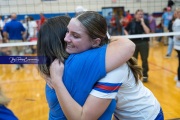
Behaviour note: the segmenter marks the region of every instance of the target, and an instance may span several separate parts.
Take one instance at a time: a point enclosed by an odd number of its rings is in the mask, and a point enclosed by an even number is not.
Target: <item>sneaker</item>
[[[148,82],[148,77],[143,77],[143,81],[141,82]]]
[[[176,85],[179,89],[180,87],[180,81],[177,81]]]
[[[170,58],[171,57],[168,53],[165,57],[166,58]]]

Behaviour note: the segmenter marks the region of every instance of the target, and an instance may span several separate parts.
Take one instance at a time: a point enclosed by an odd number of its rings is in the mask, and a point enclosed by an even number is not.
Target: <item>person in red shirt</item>
[[[132,21],[132,17],[129,10],[127,11],[126,12],[126,17],[130,23],[131,19]]]
[[[43,13],[40,13],[40,25],[41,27],[42,23],[43,25],[46,20],[45,15],[44,17]]]
[[[131,22],[132,18],[131,13],[130,15],[129,11],[130,10],[126,11],[126,13],[124,17],[123,17],[121,22],[124,28]]]

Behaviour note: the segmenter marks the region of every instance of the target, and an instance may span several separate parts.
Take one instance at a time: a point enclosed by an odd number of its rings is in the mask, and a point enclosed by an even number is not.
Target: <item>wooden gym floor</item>
[[[14,65],[0,65],[0,84],[4,92],[12,100],[8,106],[15,114],[20,120],[48,120],[48,106],[45,97],[44,90],[45,82],[40,76],[36,68],[36,65],[25,65],[24,69],[16,70],[14,69]],[[163,43],[158,43],[155,41],[151,42],[149,58],[149,82],[143,84],[151,90],[160,102],[164,112],[165,119],[169,120],[171,119],[180,118],[180,88],[177,88],[174,79],[177,73],[177,67],[178,63],[176,51],[173,51],[171,58],[165,58],[166,51],[168,47],[161,44]],[[138,63],[141,64],[141,60],[139,59]]]

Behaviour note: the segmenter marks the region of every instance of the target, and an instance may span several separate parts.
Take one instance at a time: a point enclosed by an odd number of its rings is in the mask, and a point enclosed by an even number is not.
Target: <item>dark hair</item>
[[[142,79],[143,75],[142,71],[142,67],[140,67],[137,63],[137,59],[133,57],[131,57],[127,62],[127,63],[131,70],[135,78],[136,85],[137,83],[138,85],[138,80],[141,79]]]
[[[29,20],[32,21],[35,19],[31,16],[28,16]]]
[[[143,10],[141,9],[137,9],[135,13],[136,14],[139,12],[143,12]]]
[[[38,34],[37,51],[37,55],[40,56],[45,56],[46,58],[46,64],[38,64],[38,69],[42,75],[50,76],[50,73],[49,68],[51,64],[55,59],[59,59],[59,61],[63,62],[66,57],[67,59],[68,55],[68,54],[65,50],[65,40],[64,42],[65,35],[67,31],[67,26],[70,20],[70,18],[66,16],[58,16],[60,17],[56,17],[48,19],[41,27]]]
[[[100,38],[101,40],[100,46],[104,45],[105,44],[109,43],[109,40],[106,33],[107,33],[107,25],[106,20],[103,16],[98,13],[94,11],[87,11],[82,13],[76,17],[86,29],[90,37],[94,39],[96,38]]]

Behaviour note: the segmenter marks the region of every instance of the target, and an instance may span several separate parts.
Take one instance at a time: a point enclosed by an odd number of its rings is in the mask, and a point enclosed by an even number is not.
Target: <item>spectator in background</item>
[[[148,18],[150,30],[151,33],[155,33],[156,29],[156,21],[154,17],[153,18],[153,14],[148,14]],[[151,37],[150,40],[151,44],[153,41],[154,37]]]
[[[0,32],[2,39],[3,37],[3,33],[4,21],[2,20],[2,16],[0,14]]]
[[[170,7],[172,10],[172,8],[174,5],[174,4],[173,0],[168,0],[167,8],[168,7]]]
[[[162,21],[163,31],[165,32],[169,32],[168,30],[168,26],[171,19],[172,21],[173,13],[172,11],[171,13],[171,8],[169,7],[167,7],[167,11],[163,13],[162,17]],[[164,45],[168,45],[168,37],[166,36],[162,37],[164,38]]]
[[[121,19],[121,23],[124,28],[131,22],[132,18],[132,17],[129,10],[127,11],[126,12],[122,17]]]
[[[6,56],[10,54],[9,52],[10,52],[8,47],[4,47],[0,48],[0,56]],[[3,43],[3,39],[0,33],[0,44]]]
[[[123,16],[121,16],[120,22],[123,27],[125,28],[129,23],[130,22],[126,16],[126,14],[123,14]]]
[[[31,16],[29,16],[28,21],[28,33],[29,31],[28,41],[37,41],[37,34],[38,30],[37,32],[38,28],[37,29],[38,26],[35,20],[34,22],[34,18]],[[35,46],[31,46],[32,53],[34,54],[36,51],[36,44]]]
[[[165,57],[168,58],[172,57],[171,56],[171,55],[173,48],[174,45],[173,36],[168,36],[168,44],[167,53]],[[168,28],[169,32],[173,32],[172,27],[173,23],[175,20],[177,16],[176,11],[175,11],[172,19],[169,23]]]
[[[163,28],[162,21],[163,23],[162,19],[160,22],[156,27],[156,28],[155,32],[158,33],[163,33]],[[157,41],[160,42],[162,41],[162,36],[158,36],[160,37],[157,37]],[[167,10],[166,6],[163,10],[163,15]]]
[[[11,110],[7,108],[7,106],[10,101],[10,99],[6,97],[3,93],[1,89],[1,86],[0,89],[0,120],[18,120],[18,119]]]
[[[40,13],[40,26],[42,26],[46,20],[46,19],[43,13]]]
[[[4,15],[4,25],[9,22],[11,21],[11,16],[10,15],[6,15],[5,17]]]
[[[179,89],[180,87],[180,35],[176,35],[175,37],[174,35],[174,49],[177,51],[178,55],[178,62],[177,75],[178,73],[177,77],[178,77],[176,85]],[[178,8],[177,7],[176,12],[177,17],[173,23],[173,27],[172,27],[174,32],[180,32],[180,8]]]
[[[127,10],[126,13],[126,18],[127,18],[130,23],[132,19],[132,17],[129,10]]]
[[[75,16],[76,16],[80,14],[85,11],[87,11],[87,9],[86,9],[82,6],[77,6],[75,10]]]
[[[28,19],[28,27],[29,37],[28,35],[29,39],[32,38],[36,38],[37,36],[37,24],[35,20],[34,22],[34,18],[31,16],[29,16]]]
[[[156,25],[156,21],[154,17],[153,18],[153,14],[149,14],[151,15],[148,15],[149,25],[151,33],[155,33]]]
[[[116,14],[114,13],[112,13],[112,17],[110,21],[110,26],[112,31],[111,31],[110,35],[118,35],[118,24],[119,20]]]
[[[162,22],[160,22],[156,27],[156,28],[155,32],[158,33],[163,33],[163,29]],[[163,41],[162,40],[162,36],[156,37],[158,39],[155,39],[159,42]]]
[[[26,14],[24,17],[24,20],[22,20],[23,27],[24,27],[26,31],[26,35],[25,33],[23,38],[26,39],[23,41],[26,41],[29,35],[28,28],[28,16]]]
[[[3,31],[4,39],[7,41],[5,42],[16,43],[22,42],[24,38],[23,37],[25,33],[25,29],[22,24],[22,22],[21,24],[18,20],[17,22],[17,17],[16,13],[12,13],[11,16],[11,21],[5,24]],[[11,54],[15,56],[17,55],[20,56],[24,55],[24,51],[22,46],[17,46],[19,47],[11,47]],[[19,63],[16,67],[17,70],[21,69],[19,68],[24,66],[21,64],[20,66]]]
[[[148,63],[149,47],[149,38],[136,38],[134,39],[130,39],[136,44],[136,48],[133,56],[137,59],[138,58],[138,54],[140,53],[142,61],[143,75],[143,82],[147,82],[148,80],[148,69],[149,71]],[[125,34],[127,35],[142,34],[146,34],[150,33],[149,24],[148,20],[144,19],[144,15],[143,10],[139,10],[139,8],[135,13],[135,19],[131,21],[125,29]]]

